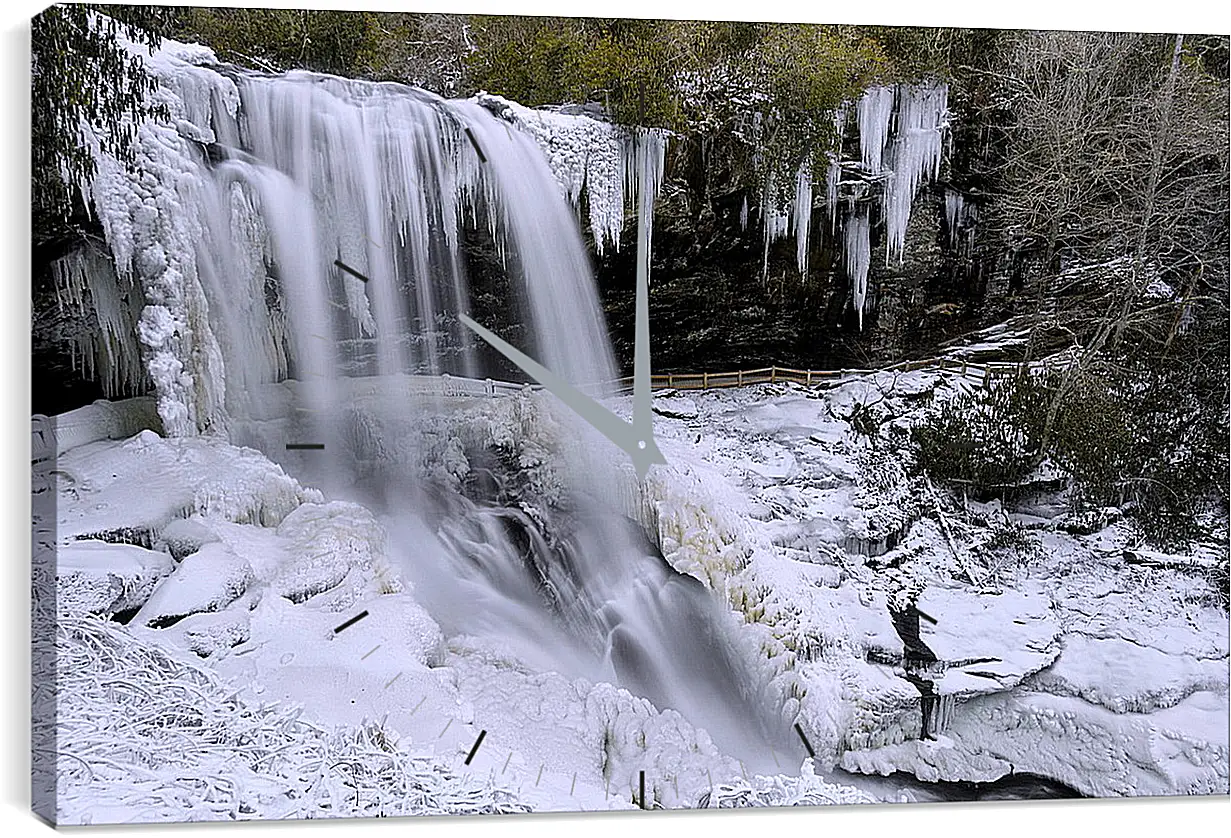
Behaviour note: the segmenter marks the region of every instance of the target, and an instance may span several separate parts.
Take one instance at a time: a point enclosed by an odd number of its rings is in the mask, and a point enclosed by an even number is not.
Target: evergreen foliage
[[[153,31],[167,24],[168,10],[158,7],[131,7],[122,21],[98,14],[111,8],[87,4],[53,5],[32,20],[32,199],[36,236],[74,213],[72,187],[93,174],[93,159],[80,141],[79,129],[83,122],[95,125],[103,148],[121,161],[131,162],[137,121],[151,115],[143,102],[153,83],[137,59],[130,56],[116,41],[117,34],[150,47],[159,41]]]

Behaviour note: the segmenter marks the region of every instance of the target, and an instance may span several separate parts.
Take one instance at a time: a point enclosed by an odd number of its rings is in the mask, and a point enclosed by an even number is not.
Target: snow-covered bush
[[[916,448],[918,468],[933,479],[966,485],[978,491],[994,490],[1016,482],[1025,476],[1041,459],[1042,432],[1048,407],[1047,392],[1041,378],[1031,375],[1017,375],[992,380],[987,387],[945,401],[929,411],[912,429],[912,440]]]
[[[876,798],[853,787],[838,785],[827,782],[816,775],[812,759],[805,759],[798,777],[780,774],[773,776],[757,776],[750,780],[721,784],[703,796],[697,808],[745,808],[779,806],[806,806],[881,802]]]

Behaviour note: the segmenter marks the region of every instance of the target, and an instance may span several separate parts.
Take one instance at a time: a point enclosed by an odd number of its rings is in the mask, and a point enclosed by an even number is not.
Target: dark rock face
[[[813,210],[807,278],[797,271],[794,237],[771,244],[767,271],[763,271],[764,239],[755,208],[756,195],[749,195],[751,223],[743,231],[738,218],[745,193],[735,193],[697,211],[684,199],[668,195],[657,206],[653,243],[650,304],[652,349],[656,372],[723,372],[778,364],[811,369],[839,369],[895,361],[929,349],[963,331],[971,316],[972,291],[957,260],[946,246],[943,194],[938,188],[917,197],[902,261],[884,264],[883,225],[873,227],[873,261],[869,278],[869,302],[861,331],[852,304],[850,283],[841,260],[840,242],[822,204]],[[630,222],[622,249],[596,260],[596,273],[618,359],[629,370],[633,358],[635,240]]]
[[[815,186],[807,277],[799,275],[793,236],[771,244],[766,268],[759,193],[737,182],[728,172],[705,168],[705,157],[695,152],[696,140],[684,139],[669,148],[666,182],[656,209],[651,272],[651,337],[655,372],[723,372],[778,364],[811,369],[866,367],[934,353],[941,344],[969,331],[1003,321],[1027,303],[1041,267],[1016,257],[994,225],[980,226],[997,186],[994,173],[1001,147],[992,128],[1007,117],[967,90],[955,89],[951,105],[951,132],[939,179],[916,195],[901,260],[885,261],[885,222],[872,207],[872,259],[863,329],[859,327],[841,247],[842,227],[826,216],[823,183]],[[630,221],[622,237],[623,249],[596,258],[596,273],[619,363],[628,373],[633,359],[635,223]],[[850,125],[843,156],[858,157],[858,139]],[[947,201],[959,196],[962,209],[953,215]],[[749,209],[746,229],[739,222],[745,200]]]

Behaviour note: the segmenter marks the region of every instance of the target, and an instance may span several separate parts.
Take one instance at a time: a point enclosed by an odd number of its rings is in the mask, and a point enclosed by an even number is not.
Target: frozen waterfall
[[[146,61],[161,85],[155,96],[172,111],[172,125],[144,122],[138,126],[137,177],[93,146],[99,171],[84,188],[104,228],[112,259],[79,257],[58,267],[62,287],[78,300],[87,286],[101,318],[107,318],[100,347],[85,347],[93,363],[116,359],[104,379],[131,380],[132,347],[118,347],[116,335],[137,334],[167,432],[179,435],[221,431],[251,417],[262,386],[290,377],[298,382],[296,408],[316,415],[320,434],[340,406],[332,382],[345,376],[475,375],[478,371],[473,339],[456,318],[470,303],[460,244],[464,222],[486,225],[517,282],[513,283],[535,351],[544,363],[573,382],[595,386],[616,376],[585,249],[561,189],[576,202],[584,179],[544,157],[534,131],[516,129],[477,101],[447,101],[419,90],[300,72],[273,77],[218,66],[207,49],[170,44]],[[584,169],[597,238],[618,244],[629,136],[611,136],[616,153]],[[98,290],[117,286],[114,277],[89,282],[89,271],[111,270],[139,290],[123,306]]]

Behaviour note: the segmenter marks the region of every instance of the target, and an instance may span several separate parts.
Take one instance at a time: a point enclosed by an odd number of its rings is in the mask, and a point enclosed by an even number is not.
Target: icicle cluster
[[[809,237],[811,225],[812,203],[811,160],[805,160],[798,171],[796,178],[796,193],[792,216],[796,234],[796,253],[797,265],[802,277],[806,278],[808,265]]]
[[[871,172],[876,173],[882,170],[883,155],[889,136],[890,119],[893,113],[895,96],[893,88],[880,86],[869,89],[857,102],[857,113],[862,165]]]
[[[53,263],[52,268],[59,304],[81,312],[92,311],[94,315],[93,328],[72,336],[74,365],[80,360],[87,376],[99,379],[107,399],[135,391],[146,379],[135,331],[143,303],[141,296],[129,281],[120,282],[109,259],[88,245],[71,252]]]
[[[835,233],[841,220],[844,230],[841,241],[845,271],[851,283],[854,306],[861,328],[866,304],[872,218],[863,198],[869,194],[885,224],[886,260],[901,259],[913,201],[924,181],[938,177],[947,119],[947,86],[922,84],[872,87],[853,106],[859,133],[859,160],[846,165],[858,175],[850,181],[853,193],[843,197],[844,167],[840,151],[831,152],[825,178],[825,207]],[[796,260],[801,276],[807,276],[813,188],[810,161],[797,172],[794,202],[780,207],[777,198],[777,183],[771,173],[762,194],[762,220],[764,231],[763,275],[768,271],[770,245],[793,230],[796,236]],[[834,112],[834,124],[839,143],[848,122],[848,110],[845,105]],[[970,223],[973,216],[963,216],[957,224]]]
[[[925,176],[933,181],[939,174],[942,148],[943,131],[947,124],[947,86],[900,86],[897,98],[897,124],[891,151],[892,176],[888,182],[884,204],[887,259],[901,259],[913,200]]]
[[[529,133],[540,146],[564,195],[580,210],[583,190],[588,204],[588,222],[597,252],[601,255],[607,245],[618,249],[625,220],[626,184],[631,174],[629,167],[635,152],[638,132],[584,115],[532,109],[495,95],[481,93],[475,98],[480,104]]]

